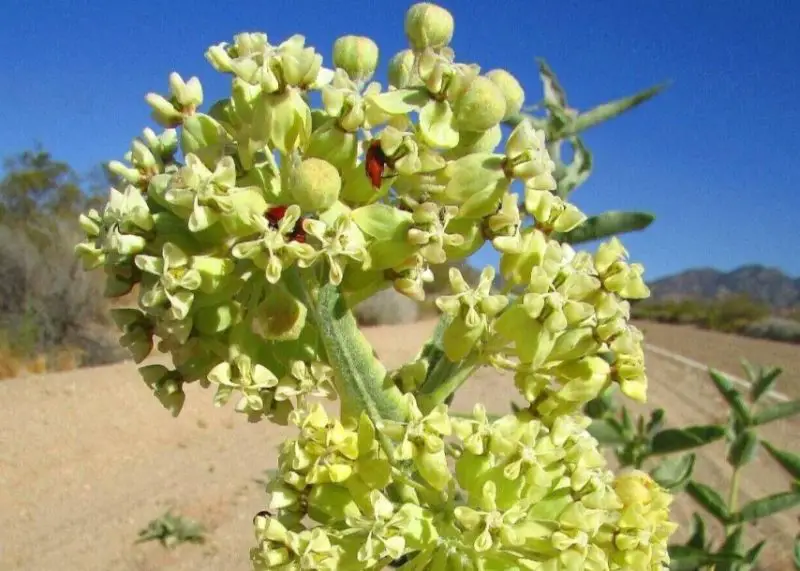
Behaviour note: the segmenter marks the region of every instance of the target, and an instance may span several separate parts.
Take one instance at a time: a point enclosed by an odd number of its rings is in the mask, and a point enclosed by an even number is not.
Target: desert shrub
[[[734,296],[728,296],[711,304],[706,315],[699,325],[712,329],[727,332],[737,332],[743,330],[748,324],[766,317],[771,313],[769,307],[753,300],[744,294]]]
[[[54,219],[46,226],[0,224],[0,330],[5,354],[16,354],[22,361],[33,362],[35,357],[52,356],[55,365],[62,368],[67,360],[64,355],[70,352],[76,364],[98,364],[118,360],[124,355],[104,326],[108,323],[107,305],[103,296],[103,283],[100,277],[83,272],[72,251],[72,245],[79,236],[79,230],[74,223]]]
[[[666,323],[683,324],[694,324],[704,328],[720,331],[740,333],[750,324],[768,317],[771,311],[769,307],[753,300],[745,295],[736,295],[710,301],[688,299],[676,300],[646,301],[632,305],[632,315],[636,318]]]
[[[358,305],[353,311],[359,324],[368,326],[375,325],[385,325],[409,323],[416,321],[420,313],[418,303],[393,289],[388,289],[382,291]]]
[[[800,322],[790,319],[772,316],[749,324],[742,330],[746,335],[754,337],[786,342],[800,342]]]

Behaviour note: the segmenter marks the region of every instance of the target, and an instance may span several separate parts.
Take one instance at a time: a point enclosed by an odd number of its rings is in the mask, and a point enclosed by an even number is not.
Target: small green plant
[[[174,515],[170,509],[161,516],[149,522],[147,526],[139,532],[136,543],[141,543],[149,541],[157,541],[167,548],[173,548],[182,543],[205,543],[205,531],[202,525],[195,521],[180,515]]]
[[[742,394],[724,374],[714,370],[709,371],[710,379],[729,407],[725,424],[667,428],[664,409],[653,410],[648,419],[641,415],[634,421],[626,407],[617,405],[610,391],[589,403],[585,412],[594,419],[589,431],[604,445],[611,449],[621,465],[646,470],[663,487],[673,493],[686,492],[712,517],[724,527],[725,537],[719,544],[713,546],[707,537],[705,517],[695,512],[691,537],[684,545],[670,545],[671,569],[683,571],[706,569],[743,571],[754,568],[766,542],[746,546],[745,525],[800,505],[800,456],[790,451],[780,450],[760,436],[759,431],[764,425],[785,419],[800,413],[800,400],[767,404],[765,397],[773,388],[782,370],[776,367],[762,368],[744,361],[743,365],[752,388],[746,395]],[[795,480],[792,489],[771,496],[755,499],[742,506],[739,501],[739,487],[744,469],[755,457],[761,447]],[[729,489],[724,495],[717,488],[692,479],[696,455],[693,450],[722,439],[727,442],[727,462],[732,472]]]
[[[388,90],[371,80],[378,63],[378,48],[370,38],[345,36],[334,42],[333,69],[322,68],[322,57],[298,35],[274,46],[262,33],[243,33],[206,51],[213,68],[232,77],[231,94],[202,113],[203,93],[199,79],[170,75],[170,96],[147,95],[162,134],[147,128],[122,161],[109,166],[128,186],[112,190],[107,204],[80,217],[87,238],[75,249],[88,268],[105,271],[107,297],[120,297],[139,286],[138,306],[112,310],[125,346],[140,364],[155,347],[172,356],[172,366],[142,365],[143,379],[166,408],[179,415],[189,382],[216,389],[214,402],[221,407],[236,396],[236,409],[250,420],[294,425],[297,433],[279,448],[277,472],[269,480],[270,506],[253,518],[257,538],[250,557],[255,570],[377,570],[403,559],[402,569],[656,570],[668,563],[667,540],[677,527],[669,519],[670,495],[641,469],[614,475],[608,469],[581,407],[612,384],[635,400],[645,401],[647,385],[641,333],[629,323],[630,300],[648,297],[642,271],[615,236],[593,252],[576,252],[569,244],[645,227],[652,216],[609,212],[592,220],[566,199],[588,174],[591,159],[576,134],[637,104],[657,91],[582,114],[570,109],[550,69],[540,67],[546,83],[545,118],[521,115],[526,94],[512,74],[457,61],[449,45],[455,26],[450,12],[425,2],[408,9],[404,26],[410,47],[391,58]],[[472,286],[455,267],[448,270],[449,291],[434,302],[442,315],[433,335],[413,360],[389,372],[358,328],[354,313],[362,302],[389,288],[414,300],[423,300],[435,267],[465,259],[487,243],[499,253],[502,288],[494,288],[495,267],[485,266]],[[529,404],[523,409],[493,420],[480,402],[468,416],[451,411],[446,402],[481,367],[514,372],[514,383]],[[561,162],[559,140],[578,145],[571,163]],[[330,414],[318,400],[338,397],[340,413]],[[503,123],[516,124],[504,141]]]

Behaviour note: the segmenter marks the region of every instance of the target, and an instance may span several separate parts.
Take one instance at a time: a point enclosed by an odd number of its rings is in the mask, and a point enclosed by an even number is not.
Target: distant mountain
[[[654,281],[649,284],[653,300],[682,299],[702,299],[707,300],[716,299],[733,294],[745,294],[753,299],[767,304],[775,308],[783,308],[800,305],[800,278],[793,278],[776,269],[758,265],[746,265],[727,273],[710,268],[692,269]]]

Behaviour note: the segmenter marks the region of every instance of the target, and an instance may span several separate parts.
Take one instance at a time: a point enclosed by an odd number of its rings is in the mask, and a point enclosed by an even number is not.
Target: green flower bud
[[[456,120],[459,130],[478,132],[482,132],[497,126],[503,119],[506,114],[506,101],[503,92],[492,80],[486,77],[477,76],[456,101]]]
[[[394,55],[391,59],[389,63],[388,79],[390,85],[398,89],[403,89],[410,86],[414,83],[414,63],[415,57],[412,50],[406,49]]]
[[[517,115],[520,111],[523,105],[525,97],[524,91],[515,77],[508,72],[502,69],[495,69],[486,73],[486,76],[498,86],[505,97],[506,105],[506,112],[502,120],[506,120]]]
[[[176,127],[182,124],[184,117],[182,113],[171,103],[164,97],[155,93],[148,93],[145,98],[146,102],[153,108],[152,117],[156,122],[165,127]]]
[[[454,20],[450,12],[439,6],[428,3],[417,3],[410,7],[405,16],[405,32],[410,44],[414,50],[421,51],[427,48],[437,49],[447,46],[452,39],[454,30]]]
[[[325,160],[312,157],[303,161],[293,173],[290,184],[292,196],[303,211],[308,212],[317,212],[326,210],[332,206],[338,199],[341,188],[341,178],[337,169]]]
[[[336,67],[344,69],[351,78],[357,81],[367,81],[372,77],[377,67],[379,56],[379,50],[374,41],[366,37],[349,35],[338,38],[335,42],[333,48],[333,60]]]

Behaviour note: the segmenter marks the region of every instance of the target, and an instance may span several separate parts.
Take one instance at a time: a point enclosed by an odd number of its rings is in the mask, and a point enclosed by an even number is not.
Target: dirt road
[[[247,554],[252,542],[251,516],[264,506],[265,494],[257,480],[274,465],[276,445],[292,433],[266,424],[249,424],[230,407],[214,410],[211,392],[190,386],[186,406],[180,417],[174,420],[151,395],[131,363],[114,366],[0,382],[0,571],[195,571],[216,570],[244,571],[249,569]],[[670,424],[707,423],[722,411],[719,400],[703,375],[663,356],[648,354],[651,403],[668,409]],[[206,545],[183,545],[170,552],[153,543],[133,545],[139,529],[169,508],[200,520],[209,529]],[[406,326],[369,329],[367,333],[381,357],[391,367],[410,357],[432,328],[431,322]],[[459,394],[454,406],[466,411],[479,399],[493,411],[506,412],[515,393],[510,381],[488,371],[475,377]],[[769,536],[772,542],[761,569],[788,569],[788,551],[798,518],[798,511],[767,521],[753,537]],[[745,475],[742,500],[787,489],[788,480],[763,453]],[[710,485],[727,486],[724,455],[718,446],[698,466],[697,477]],[[766,431],[775,444],[796,448],[797,422]],[[695,506],[684,500],[675,507],[675,517],[684,522]]]

